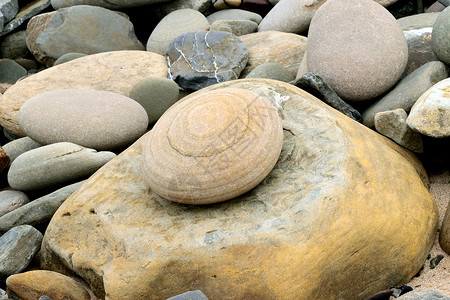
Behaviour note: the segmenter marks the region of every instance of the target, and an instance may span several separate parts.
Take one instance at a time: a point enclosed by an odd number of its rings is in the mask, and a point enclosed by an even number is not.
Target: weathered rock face
[[[215,84],[234,79],[238,79],[240,74],[247,64],[248,58],[248,53],[247,49],[240,39],[231,33],[219,31],[194,31],[184,33],[174,39],[167,48],[166,55],[169,66],[169,76],[183,89],[195,91],[210,85]]]
[[[144,46],[138,40],[134,33],[133,24],[126,18],[110,10],[100,7],[84,5],[77,5],[75,6],[61,9],[57,11],[36,16],[31,19],[27,25],[27,45],[37,60],[44,63],[48,66],[52,66],[56,59],[67,53],[76,52],[88,54],[92,54],[111,51],[128,50],[144,50]]]
[[[142,139],[96,173],[62,205],[53,218],[46,232],[41,252],[44,268],[68,273],[67,266],[88,281],[97,295],[113,299],[131,298],[136,299],[165,299],[189,290],[199,289],[211,299],[235,298],[276,299],[362,299],[386,288],[407,282],[422,266],[436,233],[437,225],[437,207],[418,175],[426,176],[423,169],[413,156],[394,143],[337,112],[303,91],[289,84],[263,79],[245,79],[214,85],[191,95],[222,88],[245,88],[271,99],[283,116],[284,142],[279,160],[267,178],[251,191],[235,199],[217,204],[199,207],[176,204],[156,196],[145,183],[140,170]]]
[[[22,136],[24,135],[18,124],[18,112],[23,103],[32,97],[44,92],[62,89],[91,89],[108,91],[128,96],[130,90],[136,83],[153,75],[161,77],[167,77],[167,64],[165,58],[161,55],[150,52],[142,51],[118,51],[101,53],[80,58],[45,70],[18,82],[6,91],[0,103],[0,125],[15,134]]]

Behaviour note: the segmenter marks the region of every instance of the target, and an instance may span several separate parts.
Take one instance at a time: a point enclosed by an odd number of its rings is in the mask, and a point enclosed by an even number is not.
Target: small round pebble
[[[129,97],[135,100],[144,108],[147,113],[149,121],[149,125],[155,123],[164,112],[179,99],[179,87],[175,82],[169,79],[155,76],[145,80],[141,81],[134,86],[130,91]]]
[[[87,56],[87,54],[81,53],[76,53],[72,52],[74,53],[68,53],[64,54],[57,59],[54,63],[54,65],[58,65],[72,60],[86,56]]]

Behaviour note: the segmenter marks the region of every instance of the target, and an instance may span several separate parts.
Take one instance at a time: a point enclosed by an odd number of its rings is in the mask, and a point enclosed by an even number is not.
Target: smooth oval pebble
[[[262,181],[273,168],[280,154],[283,140],[283,132],[280,118],[274,106],[266,99],[253,92],[243,89],[227,88],[204,93],[200,92],[195,96],[175,104],[158,120],[145,143],[142,156],[142,172],[151,189],[162,197],[177,202],[189,204],[207,204],[228,200],[248,191]]]
[[[432,48],[434,52],[440,60],[448,65],[450,64],[450,7],[448,7],[442,11],[437,18],[433,26],[432,35],[431,40]]]
[[[28,196],[24,193],[20,191],[10,190],[3,190],[5,191],[0,191],[0,217],[20,207],[29,202],[29,200]]]
[[[12,188],[24,191],[41,189],[53,186],[92,175],[98,169],[117,155],[107,151],[97,152],[93,149],[85,148],[75,144],[66,142],[61,142],[40,147],[26,152],[18,157],[11,165],[8,174],[8,182]]]
[[[59,90],[43,93],[31,98],[22,105],[18,114],[19,125],[26,135],[41,144],[50,144],[60,142],[71,142],[78,145],[99,150],[108,150],[117,149],[129,145],[139,138],[146,130],[148,126],[148,117],[144,108],[134,100],[125,96],[106,91],[74,89],[75,90]]]

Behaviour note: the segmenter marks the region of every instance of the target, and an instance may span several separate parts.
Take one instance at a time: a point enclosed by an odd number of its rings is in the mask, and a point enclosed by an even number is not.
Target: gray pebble
[[[3,83],[13,84],[17,82],[20,78],[27,75],[27,70],[13,60],[9,59],[0,59],[0,82]]]
[[[0,289],[0,300],[8,300],[8,297],[6,291],[5,291],[2,289]]]
[[[194,290],[196,291],[190,291],[174,296],[167,299],[168,300],[208,300],[207,296],[204,293],[199,290]]]
[[[262,17],[259,14],[244,10],[238,9],[225,9],[227,10],[223,10],[215,12],[211,14],[207,17],[209,24],[213,24],[215,21],[220,20],[249,20],[254,22],[258,24],[262,21]]]
[[[292,73],[285,68],[281,65],[277,63],[265,63],[258,66],[249,73],[245,78],[264,78],[277,80],[285,82],[289,82],[295,79]]]
[[[6,190],[4,191],[0,191],[0,218],[4,215],[20,207],[29,202],[28,196],[24,193],[20,191],[10,190]]]
[[[87,56],[87,54],[81,53],[76,53],[70,52],[72,53],[68,53],[64,54],[57,59],[54,63],[54,65],[56,65],[64,63],[81,57]]]
[[[35,149],[42,146],[42,145],[36,142],[30,138],[28,137],[22,137],[24,138],[19,138],[12,141],[2,146],[3,149],[6,153],[10,159],[11,163],[20,155],[24,153],[33,149]]]
[[[93,149],[85,148],[75,144],[66,142],[61,142],[40,147],[26,152],[18,157],[11,165],[8,174],[8,181],[11,187],[15,189],[24,191],[37,190],[58,185],[69,181],[78,180],[91,175],[98,169],[110,160],[116,156],[113,152],[105,151],[98,152]]]
[[[43,236],[38,230],[31,226],[27,225],[21,225],[13,228],[0,237],[0,278],[5,278],[11,275],[19,273],[26,268],[40,248]]]

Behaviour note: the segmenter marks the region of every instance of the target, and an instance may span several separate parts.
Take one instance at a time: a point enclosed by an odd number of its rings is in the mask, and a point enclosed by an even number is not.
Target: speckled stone
[[[201,13],[192,9],[180,9],[169,14],[162,19],[153,30],[147,42],[146,49],[148,51],[164,55],[171,41],[183,33],[193,31],[205,30],[209,23],[205,16]]]
[[[105,91],[81,89],[57,90],[40,94],[28,100],[22,106],[19,111],[18,121],[21,128],[27,136],[43,145],[61,142],[70,142],[85,147],[101,150],[110,150],[122,148],[128,146],[144,134],[148,126],[148,119],[146,111],[142,106],[132,99],[123,95]]]
[[[10,190],[3,190],[5,191],[0,191],[0,217],[20,207],[29,202],[29,200],[28,196],[24,193],[20,191]]]
[[[225,10],[222,10],[217,12],[211,13],[207,18],[209,25],[218,20],[249,20],[254,22],[258,24],[261,22],[262,18],[259,14],[244,10],[240,9],[229,9]]]
[[[6,279],[8,276],[19,273],[26,268],[40,248],[43,235],[38,230],[31,226],[27,225],[23,225],[12,228],[0,237],[0,279]]]
[[[10,159],[10,163],[11,163],[20,155],[28,151],[39,147],[43,145],[40,144],[28,137],[22,137],[24,138],[19,138],[9,142],[4,145],[3,148],[6,153],[9,157]]]
[[[248,60],[248,52],[246,47],[239,38],[230,33],[221,31],[195,31],[185,33],[179,36],[172,41],[167,50],[166,55],[169,66],[169,76],[182,88],[188,90],[198,90],[210,85],[234,79],[238,79]]]
[[[431,137],[440,138],[450,137],[450,77],[437,83],[429,89],[419,98],[411,109],[410,113],[407,120],[407,124],[414,130]]]
[[[149,124],[155,123],[164,112],[172,105],[179,100],[179,87],[175,82],[169,79],[160,77],[153,76],[145,80],[138,82],[130,91],[129,97],[138,102],[145,110],[148,116]]]
[[[239,36],[252,33],[256,31],[258,27],[258,24],[252,21],[248,20],[217,20],[211,24],[210,31],[216,30],[217,31],[224,31],[229,32],[237,36]]]
[[[249,73],[245,78],[264,78],[277,80],[285,82],[289,82],[295,79],[292,73],[288,71],[285,67],[277,63],[265,63],[258,66]]]
[[[308,71],[316,73],[324,79],[336,93],[345,100],[364,101],[378,96],[390,89],[400,78],[405,69],[408,58],[408,50],[405,37],[397,21],[384,7],[372,0],[329,0],[316,11],[309,28],[307,50],[307,63]]]
[[[431,41],[432,45],[432,48],[434,52],[440,60],[449,65],[450,65],[450,5],[440,13],[434,24],[433,28]]]
[[[397,20],[401,27],[403,31],[405,31],[430,27],[432,28],[439,14],[440,13],[423,13],[421,14],[413,15],[401,18]]]

